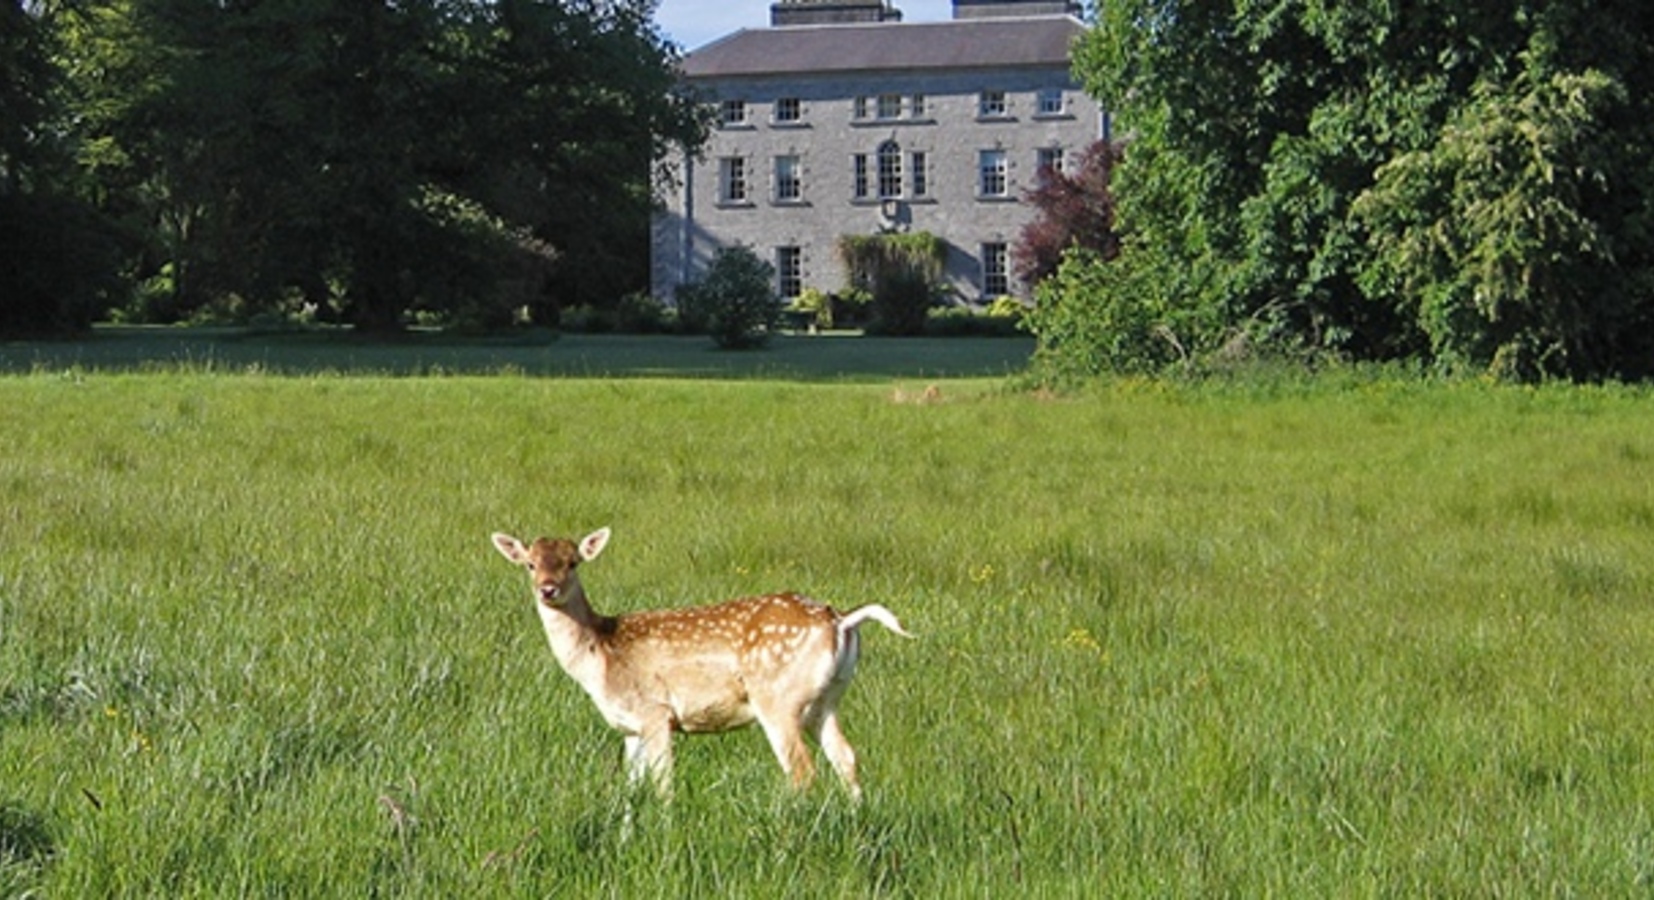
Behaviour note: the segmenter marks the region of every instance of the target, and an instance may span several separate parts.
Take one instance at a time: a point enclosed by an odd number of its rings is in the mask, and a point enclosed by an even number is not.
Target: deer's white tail
[[[899,635],[910,639],[915,637],[904,629],[897,618],[890,610],[879,604],[868,604],[847,613],[837,623],[838,631],[840,635],[853,631],[865,621],[874,620],[889,630]]]

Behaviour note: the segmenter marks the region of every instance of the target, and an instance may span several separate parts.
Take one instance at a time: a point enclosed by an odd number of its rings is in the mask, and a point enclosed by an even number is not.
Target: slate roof
[[[1086,28],[1078,19],[1065,16],[995,17],[934,22],[813,25],[740,30],[691,52],[682,61],[682,72],[690,79],[806,73],[1012,67],[1034,65],[1068,66],[1070,45]]]

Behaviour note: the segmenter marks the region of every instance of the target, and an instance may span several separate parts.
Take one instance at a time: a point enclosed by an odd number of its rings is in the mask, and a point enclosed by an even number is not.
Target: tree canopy
[[[1654,251],[1648,234],[1654,185],[1654,10],[1638,0],[1608,0],[1596,6],[1552,0],[1489,4],[1459,0],[1322,2],[1314,0],[1110,0],[1076,50],[1076,72],[1129,134],[1125,158],[1112,172],[1122,250],[1116,261],[1077,256],[1067,265],[1115,267],[1115,272],[1067,278],[1109,295],[1067,305],[1073,309],[1141,302],[1154,312],[1154,331],[1187,351],[1210,350],[1243,335],[1250,341],[1364,359],[1419,358],[1449,368],[1518,377],[1641,378],[1654,373]],[[1101,351],[1070,342],[1063,353],[1042,347],[1050,365],[1086,370]],[[1065,299],[1054,288],[1044,291],[1054,307]]]
[[[166,321],[225,306],[239,315],[304,307],[369,330],[396,329],[410,311],[451,323],[498,326],[522,312],[552,316],[556,305],[614,296],[640,284],[650,202],[650,164],[671,143],[698,145],[706,127],[699,105],[676,89],[676,52],[649,22],[654,0],[68,0],[4,7],[51,37],[58,103],[33,118],[74,143],[75,169],[66,186],[119,226],[131,243],[118,271],[136,291],[131,314]]]

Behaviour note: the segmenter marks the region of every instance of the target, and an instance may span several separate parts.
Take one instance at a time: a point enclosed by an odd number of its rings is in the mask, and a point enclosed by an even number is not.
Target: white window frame
[[[780,123],[795,123],[803,121],[803,105],[800,97],[792,96],[777,98],[774,103],[773,112],[773,121]]]
[[[1003,242],[984,242],[979,249],[981,256],[981,289],[984,300],[995,298],[1010,294],[1009,264],[1009,246]]]
[[[777,293],[781,298],[790,299],[798,296],[803,290],[803,255],[802,248],[796,245],[784,245],[775,247],[775,265],[777,281]]]
[[[721,102],[719,114],[719,124],[723,127],[739,127],[747,124],[747,105],[744,100],[736,99],[726,99]]]
[[[996,119],[1009,117],[1009,102],[1006,92],[1002,90],[982,90],[979,95],[978,108],[978,118],[987,119]]]
[[[1010,196],[1009,160],[1006,150],[996,148],[980,150],[978,154],[978,196],[984,198],[1001,198]]]
[[[774,157],[773,167],[774,187],[774,198],[777,203],[798,203],[803,201],[803,171],[801,157],[795,154],[787,154]]]
[[[1036,115],[1047,116],[1062,116],[1065,111],[1065,98],[1064,91],[1059,88],[1048,88],[1039,90],[1036,97]]]
[[[739,156],[727,156],[719,158],[719,202],[726,204],[740,204],[749,202],[750,192],[746,169],[746,158]]]
[[[1064,148],[1058,147],[1042,147],[1036,149],[1036,173],[1043,173],[1048,166],[1053,173],[1060,174],[1066,172],[1066,154]]]
[[[875,155],[876,181],[876,196],[880,199],[899,198],[903,196],[903,154],[898,143],[892,140],[881,143],[876,149]]]

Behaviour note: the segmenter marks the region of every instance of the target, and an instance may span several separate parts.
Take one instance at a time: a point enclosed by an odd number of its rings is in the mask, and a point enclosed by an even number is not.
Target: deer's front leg
[[[662,710],[657,714],[650,716],[635,734],[627,734],[624,739],[628,784],[635,787],[647,776],[651,778],[658,794],[665,799],[671,799],[673,758],[672,745],[672,720],[669,711]]]
[[[647,773],[648,767],[647,760],[644,754],[644,741],[641,735],[627,733],[624,737],[624,755],[627,772],[628,785],[635,788],[644,778]]]

